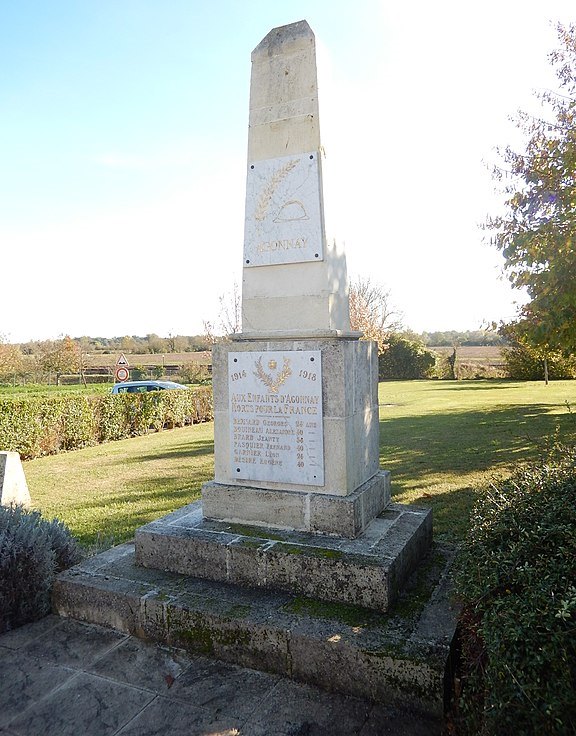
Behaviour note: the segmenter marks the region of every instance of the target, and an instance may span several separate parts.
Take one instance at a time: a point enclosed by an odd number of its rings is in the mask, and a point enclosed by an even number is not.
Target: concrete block
[[[390,501],[390,471],[379,471],[368,481],[358,488],[355,493],[344,497],[313,494],[310,499],[309,530],[315,532],[340,535],[344,537],[355,537],[362,533],[368,526],[386,507]]]
[[[6,506],[13,505],[21,505],[27,508],[31,505],[31,500],[20,456],[17,452],[2,451],[0,454],[0,505]]]
[[[267,525],[273,528],[306,530],[308,494],[286,491],[282,492],[247,486],[232,485],[210,482],[202,486],[202,507],[205,518],[221,520],[233,523]]]

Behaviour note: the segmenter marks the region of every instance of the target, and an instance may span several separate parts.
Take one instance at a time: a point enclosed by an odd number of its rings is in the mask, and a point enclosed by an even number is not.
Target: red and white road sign
[[[116,363],[117,366],[122,366],[126,367],[129,365],[126,356],[122,353],[121,353]]]
[[[117,383],[118,382],[123,382],[129,379],[129,370],[126,368],[122,366],[119,367],[117,367],[115,374]]]

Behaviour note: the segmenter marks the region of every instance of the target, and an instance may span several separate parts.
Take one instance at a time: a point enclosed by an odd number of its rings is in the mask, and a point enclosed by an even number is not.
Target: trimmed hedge
[[[456,574],[457,589],[464,606],[461,619],[460,638],[463,654],[462,691],[458,705],[460,716],[459,733],[491,735],[509,734],[528,735],[576,733],[576,447],[556,447],[544,460],[518,470],[507,480],[494,484],[475,508],[471,520],[471,529],[460,553]]]
[[[139,394],[109,394],[86,396],[76,394],[39,397],[0,398],[0,450],[18,452],[23,460],[144,434],[151,430],[158,430],[207,421],[213,419],[212,392],[208,386],[190,390],[157,391]]]

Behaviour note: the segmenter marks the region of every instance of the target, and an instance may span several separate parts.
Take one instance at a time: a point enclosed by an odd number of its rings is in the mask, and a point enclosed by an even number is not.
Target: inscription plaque
[[[323,249],[324,237],[321,198],[320,170],[317,151],[249,163],[247,177],[245,221],[244,260],[245,267],[323,260]]]
[[[228,355],[229,383],[230,438],[232,475],[240,479],[323,486],[324,479],[321,351],[266,351],[262,352],[235,352]]]

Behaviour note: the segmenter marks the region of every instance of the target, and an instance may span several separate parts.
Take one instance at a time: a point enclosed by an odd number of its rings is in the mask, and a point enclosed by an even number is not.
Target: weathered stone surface
[[[315,532],[353,538],[362,533],[374,518],[384,510],[390,501],[390,471],[381,471],[353,493],[345,496],[263,489],[243,486],[227,485],[211,482],[204,485],[202,491],[204,516],[208,519],[213,519],[240,524],[254,524],[275,529],[288,529]]]
[[[16,452],[8,452],[2,451],[0,454],[0,505],[7,506],[12,504],[29,507],[31,503],[30,495],[19,454]]]
[[[443,712],[443,679],[450,660],[450,649],[455,627],[455,611],[450,603],[447,571],[453,554],[449,549],[437,547],[408,582],[406,594],[390,612],[383,614],[357,607],[319,601],[289,593],[277,593],[143,569],[134,565],[132,545],[124,545],[116,551],[108,552],[104,564],[83,564],[61,575],[54,592],[54,608],[61,615],[113,626],[120,624],[122,631],[185,648],[192,652],[294,678],[332,691],[353,694],[386,704],[407,706],[438,715]]]
[[[383,513],[383,517],[374,519],[360,536],[354,539],[303,532],[280,530],[210,520],[200,516],[197,502],[187,507],[187,513],[153,522],[138,529],[136,533],[136,561],[145,567],[253,587],[294,592],[323,600],[341,602],[386,611],[397,597],[403,585],[428,550],[432,540],[432,510],[392,504]]]

